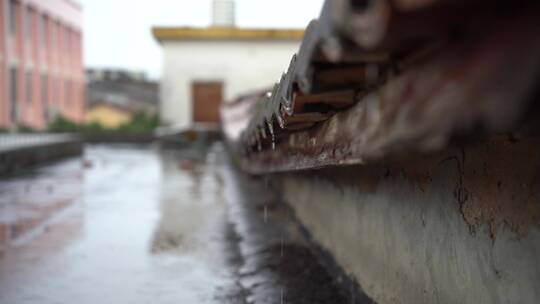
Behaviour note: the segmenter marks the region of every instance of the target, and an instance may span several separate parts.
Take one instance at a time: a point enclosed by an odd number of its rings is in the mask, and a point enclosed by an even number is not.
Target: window
[[[32,102],[33,93],[32,88],[33,88],[32,79],[32,72],[28,71],[26,73],[25,85],[26,83],[26,98],[28,103],[31,104]]]
[[[11,118],[12,122],[18,121],[17,120],[17,102],[18,96],[17,92],[18,84],[17,78],[18,80],[18,72],[16,67],[12,67],[11,69],[10,67],[10,91],[11,113]]]
[[[51,93],[51,98],[50,102],[54,104],[57,104],[57,97],[56,82],[55,78],[53,76],[49,76],[52,78],[50,78],[51,86],[51,90],[50,95]]]
[[[42,74],[41,77],[41,91],[42,103],[43,105],[47,105],[48,103],[48,78],[46,74]]]
[[[69,80],[66,80],[64,85],[65,87],[65,92],[64,103],[66,104],[70,104],[71,102],[71,84]]]
[[[56,48],[57,34],[57,30],[56,23],[52,22],[54,23],[50,23],[49,31],[51,32],[51,39],[50,43],[49,48]]]
[[[58,105],[60,102],[60,80],[58,79],[54,79],[53,82],[53,89],[54,103],[55,101]]]
[[[45,121],[49,121],[48,104],[48,78],[46,74],[42,74],[41,77],[41,96],[43,108],[43,116]]]
[[[32,31],[32,25],[33,11],[31,8],[27,8],[25,12],[25,25],[24,29],[25,37],[26,40],[30,40],[31,39]]]
[[[39,29],[40,33],[40,41],[42,45],[46,45],[47,35],[47,18],[45,15],[41,15],[39,19],[40,21]]]
[[[59,22],[55,22],[55,28],[56,28],[55,32],[56,38],[55,42],[55,46],[59,52],[62,50],[62,38],[63,40],[62,34],[63,36],[61,24]]]
[[[67,27],[65,30],[65,34],[64,39],[66,55],[69,55],[70,53],[70,42],[71,38],[70,31]]]
[[[10,34],[14,36],[16,35],[17,31],[17,7],[18,5],[16,1],[14,0],[10,0],[9,5],[9,24]]]

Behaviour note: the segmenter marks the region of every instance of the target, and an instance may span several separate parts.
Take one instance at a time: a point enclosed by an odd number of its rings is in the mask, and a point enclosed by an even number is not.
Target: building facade
[[[69,0],[0,0],[0,128],[11,128],[22,125],[44,130],[50,120],[59,115],[76,122],[81,122],[84,118],[84,100],[85,82],[82,55],[82,9],[80,5]]]
[[[86,108],[85,119],[86,123],[96,123],[105,128],[116,128],[131,121],[136,115],[144,113],[147,117],[153,117],[157,114],[157,108],[159,97],[158,83],[147,78],[144,72],[140,71],[136,71],[113,69],[87,69],[86,74],[87,83],[86,92]]]
[[[247,91],[269,88],[277,81],[276,75],[281,75],[294,54],[298,51],[304,30],[268,29],[252,29],[229,27],[210,27],[208,28],[154,28],[153,33],[162,46],[164,55],[164,68],[161,81],[160,118],[163,124],[174,129],[187,129],[194,123],[219,123],[219,103],[223,100],[231,100]]]

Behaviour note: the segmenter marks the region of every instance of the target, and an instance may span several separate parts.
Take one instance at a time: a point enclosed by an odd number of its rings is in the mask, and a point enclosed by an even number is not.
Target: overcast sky
[[[144,71],[154,78],[161,74],[161,66],[162,56],[160,48],[151,35],[151,27],[156,25],[179,26],[208,26],[211,21],[211,0],[80,0],[84,10],[84,54],[86,67],[106,67],[131,69]],[[323,0],[236,0],[236,24],[240,27],[255,27],[304,28],[310,20],[317,17],[322,6]]]

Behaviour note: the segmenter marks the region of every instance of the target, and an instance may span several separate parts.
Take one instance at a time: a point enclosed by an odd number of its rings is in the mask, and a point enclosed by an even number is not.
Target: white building
[[[164,59],[161,87],[160,116],[163,124],[176,130],[189,128],[195,122],[205,122],[214,123],[219,121],[218,106],[222,100],[232,100],[238,95],[248,91],[272,87],[287,67],[294,53],[298,51],[304,30],[262,29],[235,28],[229,18],[218,18],[214,15],[214,20],[220,20],[220,25],[206,28],[170,27],[158,27],[153,29],[153,34],[163,47]],[[231,15],[231,11],[223,8],[223,0],[221,0],[219,10]]]

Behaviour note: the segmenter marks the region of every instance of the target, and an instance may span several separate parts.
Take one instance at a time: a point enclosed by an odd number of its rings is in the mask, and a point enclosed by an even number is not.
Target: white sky
[[[152,78],[159,77],[161,73],[162,56],[160,47],[153,38],[151,34],[151,27],[156,25],[179,26],[208,26],[211,21],[211,0],[80,0],[83,6],[84,14],[84,55],[86,67],[107,67],[140,70],[147,72]],[[310,20],[318,16],[324,0],[236,0],[236,24],[240,27],[304,28]]]

